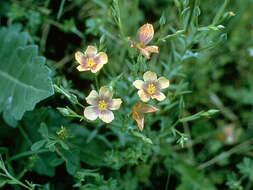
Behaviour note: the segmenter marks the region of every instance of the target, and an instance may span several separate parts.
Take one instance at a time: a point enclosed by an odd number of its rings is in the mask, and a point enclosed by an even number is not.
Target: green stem
[[[213,26],[215,26],[219,21],[225,11],[226,8],[229,3],[230,0],[225,0],[225,1],[220,9],[218,13],[215,17],[212,23]]]
[[[40,149],[42,150],[33,151],[29,151],[23,152],[19,154],[15,155],[10,158],[10,161],[16,160],[21,158],[36,154],[39,154],[49,152],[49,150],[47,149]]]
[[[99,91],[99,85],[98,78],[98,74],[95,74],[94,79],[95,77],[95,82],[97,91]]]

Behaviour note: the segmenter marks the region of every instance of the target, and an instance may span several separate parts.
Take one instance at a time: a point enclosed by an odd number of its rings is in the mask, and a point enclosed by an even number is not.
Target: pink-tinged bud
[[[141,28],[140,26],[139,33],[139,38],[140,42],[144,43],[145,44],[149,43],[152,39],[154,34],[154,30],[152,25],[148,23],[146,24],[144,24]]]

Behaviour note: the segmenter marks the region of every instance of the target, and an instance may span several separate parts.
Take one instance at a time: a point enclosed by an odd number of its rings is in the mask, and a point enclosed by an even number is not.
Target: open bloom
[[[167,97],[159,90],[163,89],[168,88],[170,83],[169,84],[169,80],[164,77],[161,77],[157,79],[157,77],[156,73],[149,71],[148,71],[144,73],[143,77],[144,81],[140,80],[137,80],[133,82],[133,84],[138,90],[139,88],[138,94],[140,98],[143,102],[146,102],[150,100],[150,98],[155,99],[159,101],[162,101]]]
[[[90,120],[94,120],[98,118],[99,117],[102,121],[106,123],[110,123],[114,118],[114,115],[112,111],[110,110],[115,110],[119,109],[122,102],[122,100],[118,98],[119,99],[112,99],[113,94],[109,88],[105,87],[101,87],[98,94],[95,90],[92,90],[86,99],[87,103],[91,105],[91,106],[86,107],[84,111],[84,115],[86,118]]]
[[[129,36],[128,40],[130,41],[132,49],[133,48],[138,48],[141,54],[147,58],[148,59],[150,59],[150,53],[159,53],[158,46],[146,46],[152,39],[154,35],[154,30],[152,25],[148,23],[146,24],[144,24],[141,28],[140,26],[139,33],[139,42],[137,43],[135,43]]]
[[[83,53],[79,51],[75,53],[75,58],[76,60],[80,65],[77,67],[78,71],[86,71],[91,70],[92,73],[95,73],[99,71],[103,66],[105,64],[108,62],[108,58],[106,53],[102,52],[97,53],[97,48],[93,46],[88,46],[84,54]]]
[[[149,113],[156,112],[160,110],[153,106],[151,106],[151,105],[140,102],[136,104],[135,103],[133,110],[132,117],[137,123],[140,130],[141,132],[144,128],[144,114]]]

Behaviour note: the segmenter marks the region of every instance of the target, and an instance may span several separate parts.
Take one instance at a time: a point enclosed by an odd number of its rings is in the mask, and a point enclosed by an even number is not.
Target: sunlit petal
[[[111,100],[113,95],[112,91],[107,87],[101,87],[99,91],[99,96],[100,96],[108,100]]]
[[[159,89],[163,89],[168,88],[170,84],[169,80],[164,77],[160,77],[159,79],[158,77],[158,83]]]
[[[134,86],[138,89],[142,89],[144,84],[144,81],[140,80],[135,80],[133,83]]]
[[[149,71],[148,71],[144,73],[143,77],[144,81],[153,81],[157,80],[157,74],[153,72]]]
[[[89,120],[93,120],[97,119],[97,118],[99,115],[99,111],[97,106],[89,106],[85,108],[84,113],[84,117],[88,119]]]
[[[154,34],[154,30],[152,25],[148,23],[146,24],[144,24],[141,28],[140,26],[139,33],[139,38],[140,42],[144,43],[145,44],[149,43],[152,39]]]
[[[91,72],[94,73],[95,73],[101,70],[103,66],[103,64],[98,64],[94,65],[91,69]]]
[[[113,119],[114,121],[114,116],[113,112],[109,110],[104,110],[106,111],[102,111],[99,115],[99,117],[103,122],[108,123],[112,122]]]
[[[86,71],[90,70],[90,68],[83,65],[79,65],[77,68],[78,71],[83,72],[81,71]]]
[[[138,126],[141,132],[142,130],[143,132],[144,126],[144,116],[143,115],[139,115],[139,113],[137,112],[133,112],[132,114],[132,118],[136,121]]]
[[[85,54],[87,57],[94,58],[96,56],[97,52],[97,48],[94,46],[88,46],[85,52]]]
[[[96,64],[106,64],[108,61],[108,57],[106,53],[102,52],[101,52],[97,54],[95,60]]]
[[[109,105],[109,109],[112,110],[118,110],[120,108],[122,101],[119,97],[118,99],[112,99],[112,101],[110,101]]]
[[[163,101],[166,97],[162,92],[156,92],[153,96],[152,94],[152,98],[153,98],[159,101]]]
[[[143,102],[146,102],[150,100],[150,96],[145,93],[144,90],[142,90],[142,89],[138,91],[138,94],[140,98]]]
[[[150,55],[149,51],[145,50],[147,49],[142,48],[138,48],[141,54],[148,59],[150,59]]]
[[[153,53],[159,53],[158,46],[146,46],[145,49],[146,50]]]
[[[85,58],[84,60],[85,57],[83,53],[79,51],[75,53],[75,57],[76,61],[80,64],[84,64]]]
[[[87,103],[91,105],[97,105],[99,100],[99,96],[97,92],[94,90],[92,90],[88,96],[86,98]]]

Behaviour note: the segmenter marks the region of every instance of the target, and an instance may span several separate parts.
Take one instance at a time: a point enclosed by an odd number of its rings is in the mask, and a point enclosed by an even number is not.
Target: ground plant
[[[21,0],[0,0],[0,189],[7,190],[186,190],[253,190],[253,0],[234,1],[226,0],[214,1],[200,0]]]

